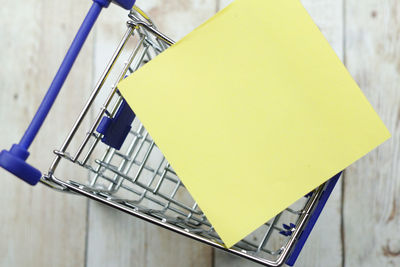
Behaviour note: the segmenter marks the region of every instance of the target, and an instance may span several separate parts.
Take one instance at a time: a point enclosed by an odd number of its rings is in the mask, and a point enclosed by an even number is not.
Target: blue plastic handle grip
[[[93,0],[93,3],[77,33],[65,57],[35,115],[22,138],[19,144],[14,144],[10,150],[11,151],[4,150],[0,152],[0,166],[32,185],[34,185],[41,179],[41,172],[25,162],[29,155],[28,150],[36,136],[49,112],[57,97],[85,41],[100,13],[103,7],[109,7],[110,1],[108,0]],[[113,2],[126,9],[131,9],[136,1],[134,0],[114,0]]]

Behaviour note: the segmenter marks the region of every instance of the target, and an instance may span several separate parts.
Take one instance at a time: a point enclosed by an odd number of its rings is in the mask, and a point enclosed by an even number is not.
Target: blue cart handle
[[[0,152],[0,166],[33,186],[41,179],[41,172],[32,166],[25,162],[29,155],[28,150],[36,136],[49,112],[57,97],[85,41],[102,9],[108,7],[111,2],[108,0],[93,0],[93,3],[77,33],[66,55],[35,115],[22,138],[19,144],[14,144],[9,151],[5,150]],[[132,8],[136,0],[113,0],[114,3],[128,10]]]

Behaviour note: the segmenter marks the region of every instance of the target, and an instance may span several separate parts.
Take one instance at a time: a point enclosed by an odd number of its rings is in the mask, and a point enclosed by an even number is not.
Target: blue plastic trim
[[[104,8],[107,8],[109,6],[110,2],[109,0],[93,0],[93,2],[97,2],[98,4]]]
[[[120,6],[125,9],[130,10],[133,6],[134,5],[136,0],[113,0],[113,4],[114,3]]]
[[[289,225],[285,224],[282,225],[284,229],[285,230],[280,231],[279,233],[285,236],[289,236],[292,235],[293,231],[295,228],[295,224],[291,223]]]
[[[131,129],[131,124],[136,116],[125,100],[123,100],[117,112],[113,118],[103,117],[99,125],[96,130],[103,135],[102,142],[118,150],[120,149]]]
[[[297,259],[306,241],[322,211],[337,182],[342,173],[342,171],[330,179],[324,191],[320,197],[319,201],[315,209],[309,219],[294,248],[291,254],[286,262],[286,265],[293,266]]]
[[[9,151],[4,150],[0,152],[0,166],[11,173],[20,178],[31,185],[35,185],[40,180],[41,176],[41,172],[35,168],[25,162],[25,161],[29,155],[28,151],[15,143]]]

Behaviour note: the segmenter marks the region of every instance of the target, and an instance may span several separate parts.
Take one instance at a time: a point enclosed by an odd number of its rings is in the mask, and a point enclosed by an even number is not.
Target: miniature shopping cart
[[[228,252],[267,266],[293,265],[335,185],[340,173],[327,182],[308,194],[232,247],[227,249],[212,226],[188,192],[133,111],[123,98],[117,88],[118,82],[138,69],[173,44],[172,40],[157,30],[156,26],[144,12],[134,5],[134,0],[114,0],[115,3],[130,11],[126,31],[111,59],[60,149],[54,151],[55,157],[47,173],[43,173],[26,163],[29,148],[51,107],[101,9],[110,5],[108,0],[95,0],[74,40],[41,105],[19,144],[14,144],[9,151],[3,150],[0,154],[0,166],[32,185],[39,181],[51,188],[84,196],[175,232]],[[67,177],[71,179],[61,179],[58,171],[61,165],[82,169],[82,177]],[[93,120],[87,115],[92,112],[97,114]],[[71,145],[71,141],[79,143],[75,150]]]

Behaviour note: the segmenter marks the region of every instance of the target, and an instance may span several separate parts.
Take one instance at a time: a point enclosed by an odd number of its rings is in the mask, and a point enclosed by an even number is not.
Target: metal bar
[[[80,114],[78,118],[64,142],[59,151],[64,153],[67,148],[75,135],[77,130],[81,124],[84,118],[87,114],[96,97],[100,91],[108,76],[115,63],[126,44],[134,29],[132,26],[128,26],[128,28],[124,36],[118,46],[106,68],[100,79],[84,107]],[[48,172],[53,174],[61,158],[60,156],[57,156],[53,162]]]
[[[252,261],[261,264],[273,267],[277,267],[283,264],[287,257],[292,244],[293,244],[300,233],[305,223],[309,216],[311,211],[322,192],[323,186],[319,187],[310,199],[306,207],[305,212],[301,215],[299,224],[289,239],[288,244],[283,250],[278,259],[274,261],[263,259],[247,254],[246,251],[241,251],[233,249],[229,249],[220,244],[201,236],[197,235],[186,230],[178,228],[170,224],[166,223],[166,221],[160,221],[152,217],[142,213],[134,209],[129,208],[118,203],[112,202],[105,199],[98,195],[93,194],[82,189],[60,180],[53,176],[50,179],[54,182],[72,191],[82,195],[129,214],[172,231],[183,235],[206,244]]]
[[[280,214],[276,215],[271,224],[268,228],[268,229],[264,235],[257,249],[257,253],[258,252],[265,246],[268,241],[270,236],[271,236],[272,232],[272,231],[279,220],[281,216],[281,212]]]
[[[103,115],[107,107],[111,101],[117,89],[117,85],[114,85],[112,90],[110,94],[107,98],[100,113],[98,115],[93,124],[75,155],[74,155],[73,159],[75,162],[80,155],[83,149],[87,143],[91,135],[95,130]],[[130,56],[127,63],[125,65],[124,69],[121,73],[118,78],[118,82],[121,81],[124,77],[127,71],[129,66],[132,62],[136,55],[139,49],[142,45],[144,39],[142,38],[140,42],[138,43],[137,47]],[[129,28],[132,30],[133,32],[133,28]],[[128,39],[130,35],[129,33],[128,37]]]

